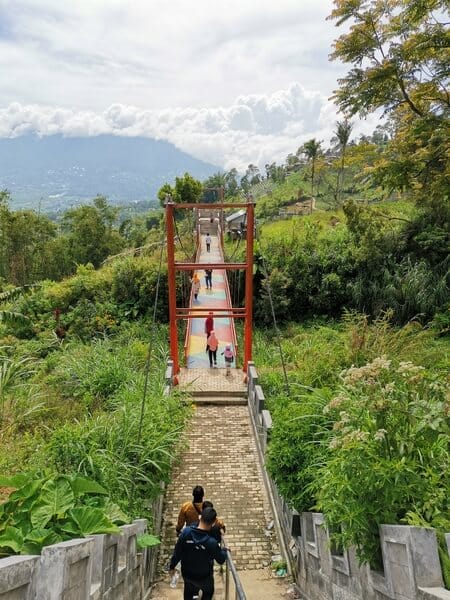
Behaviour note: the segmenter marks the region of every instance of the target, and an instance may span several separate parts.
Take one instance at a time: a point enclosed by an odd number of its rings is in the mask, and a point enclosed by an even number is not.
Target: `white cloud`
[[[322,94],[306,90],[298,83],[293,83],[286,89],[263,95],[241,95],[229,106],[202,108],[189,107],[167,108],[160,110],[145,110],[132,106],[117,103],[100,112],[45,107],[15,103],[4,109],[0,109],[0,137],[13,137],[32,132],[41,135],[62,134],[68,136],[92,136],[106,133],[127,136],[143,136],[168,140],[181,149],[199,158],[226,168],[236,167],[241,170],[251,162],[263,165],[267,162],[284,160],[287,154],[294,151],[307,139],[314,137],[329,141],[337,117],[335,109]],[[372,122],[366,126],[359,124],[356,132],[373,130],[376,124]]]
[[[167,140],[195,156],[222,166],[243,168],[250,162],[280,161],[308,138],[329,139],[336,117],[335,109],[327,100],[336,86],[336,78],[344,72],[341,65],[329,62],[328,57],[333,40],[339,33],[326,18],[333,8],[333,0],[284,0],[278,3],[271,0],[197,0],[189,2],[185,0],[79,0],[70,3],[51,0],[1,0],[0,12],[0,136],[15,136],[30,132],[46,135],[57,133],[74,136],[90,136],[105,133],[130,136],[141,135]]]
[[[0,5],[0,107],[15,102],[99,111],[105,106],[116,103],[160,110],[166,106],[230,105],[240,94],[267,94],[287,87],[291,81],[301,81],[304,87],[329,95],[333,89],[339,67],[328,62],[331,43],[336,34],[333,24],[325,19],[332,9],[332,0],[284,0],[280,4],[269,0],[228,0],[224,3],[217,0],[150,0],[79,0],[70,3],[51,0],[3,0]]]

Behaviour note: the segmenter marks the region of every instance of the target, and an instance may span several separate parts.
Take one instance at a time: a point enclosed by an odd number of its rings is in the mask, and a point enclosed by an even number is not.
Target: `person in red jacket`
[[[209,316],[206,318],[205,323],[205,328],[204,328],[207,340],[212,330],[213,331],[214,329],[214,325],[213,312],[209,312]]]

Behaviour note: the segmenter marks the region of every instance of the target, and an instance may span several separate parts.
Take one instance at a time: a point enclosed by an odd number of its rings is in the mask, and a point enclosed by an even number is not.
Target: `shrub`
[[[113,267],[112,298],[122,312],[125,317],[136,317],[145,315],[152,312],[155,299],[159,265],[157,258],[141,257],[139,258],[129,258],[115,262]],[[167,273],[166,266],[164,266],[161,274],[157,312],[157,320],[163,322],[167,321],[167,308],[168,304],[167,289]]]
[[[71,473],[79,473],[92,478],[106,488],[114,501],[130,514],[137,516],[148,513],[151,500],[160,492],[160,482],[168,480],[171,465],[183,425],[189,409],[174,395],[163,398],[163,388],[155,381],[151,381],[150,390],[146,399],[142,428],[140,424],[144,377],[136,374],[134,381],[116,391],[114,404],[118,407],[109,414],[99,414],[92,418],[87,417],[75,424],[66,424],[54,431],[43,451],[46,463],[56,470]],[[42,458],[36,457],[38,468]]]
[[[325,514],[335,542],[346,548],[354,544],[359,560],[376,566],[378,555],[378,525],[382,523],[399,523],[413,512],[429,524],[437,514],[448,514],[450,492],[448,435],[450,430],[449,405],[445,397],[445,385],[435,378],[428,376],[424,368],[407,361],[396,364],[382,356],[362,367],[352,367],[342,373],[342,387],[325,409],[325,413],[335,419],[332,436],[329,443],[330,455],[327,461],[318,471],[313,487],[318,499],[318,506]]]
[[[274,423],[267,458],[267,466],[283,497],[299,512],[310,510],[315,503],[315,497],[311,491],[311,484],[314,480],[317,469],[324,461],[328,452],[326,441],[332,423],[328,417],[324,416],[323,409],[330,399],[330,390],[315,390],[304,388],[300,394],[295,387],[290,397],[280,399],[276,402],[272,402]]]

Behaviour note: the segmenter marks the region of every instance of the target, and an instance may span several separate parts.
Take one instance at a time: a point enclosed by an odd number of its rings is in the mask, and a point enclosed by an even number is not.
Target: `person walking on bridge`
[[[219,543],[210,534],[211,529],[217,517],[216,509],[208,507],[202,511],[198,526],[186,527],[179,536],[170,562],[169,574],[173,577],[176,565],[181,561],[181,571],[184,581],[184,600],[193,600],[200,590],[202,590],[202,600],[212,600],[214,593],[214,579],[213,570],[214,560],[223,565],[227,557],[227,548],[221,549]]]
[[[207,233],[205,239],[206,246],[206,250],[209,254],[210,250],[212,239],[209,233]]]
[[[226,528],[223,519],[217,517],[210,530],[210,535],[220,543],[222,542],[222,537],[225,533]],[[203,510],[207,508],[214,508],[213,503],[207,500],[203,502],[202,507]]]
[[[213,312],[209,311],[208,316],[205,320],[205,329],[204,327],[207,340],[212,330],[214,330],[214,325]]]
[[[212,269],[205,269],[205,280],[206,288],[208,291],[208,289],[212,290]]]
[[[192,281],[192,288],[194,297],[194,301],[197,301],[198,297],[198,293],[200,292],[201,286],[200,279],[197,273],[195,273],[191,281]]]
[[[209,357],[210,367],[217,367],[217,351],[219,343],[214,331],[212,330],[207,340],[207,349]]]

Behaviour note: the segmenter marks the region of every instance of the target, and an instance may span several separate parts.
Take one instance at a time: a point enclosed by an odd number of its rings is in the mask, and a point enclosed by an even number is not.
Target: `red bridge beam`
[[[235,307],[225,308],[205,307],[177,307],[177,311],[202,312],[206,310],[213,312],[215,314],[221,312],[228,312],[231,310],[238,312],[246,311],[246,307]]]
[[[200,319],[204,318],[205,319],[210,316],[209,312],[204,311],[206,312],[202,313],[197,313],[193,314],[187,313],[177,313],[174,318],[180,320],[183,319]],[[233,313],[232,312],[222,315],[215,315],[218,319],[226,317],[233,317],[233,319],[244,319],[248,316],[244,313]]]
[[[214,210],[218,208],[228,208],[232,209],[239,208],[244,208],[248,206],[248,203],[197,203],[184,203],[178,204],[174,203],[174,209],[203,209]]]
[[[180,270],[188,271],[193,270],[203,270],[206,268],[210,269],[223,270],[242,270],[246,268],[246,263],[195,263],[179,262],[175,262],[175,269]]]

